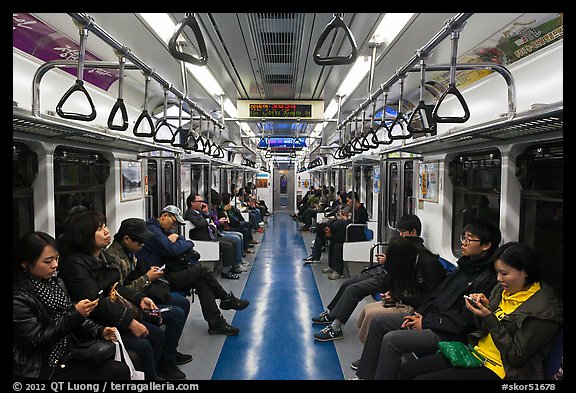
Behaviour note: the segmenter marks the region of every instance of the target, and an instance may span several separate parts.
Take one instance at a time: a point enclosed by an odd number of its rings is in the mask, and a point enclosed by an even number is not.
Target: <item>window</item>
[[[537,255],[541,264],[542,280],[547,282],[553,286],[559,296],[562,296],[563,284],[563,146],[561,141],[556,143],[540,144],[531,146],[521,155],[516,159],[517,171],[517,176],[522,186],[521,205],[520,241],[532,247]]]
[[[498,150],[491,150],[486,152],[468,153],[459,155],[449,163],[449,176],[453,184],[453,195],[452,250],[457,257],[461,256],[461,248],[460,236],[465,225],[470,221],[476,218],[481,218],[490,221],[499,227],[501,178],[501,156]]]
[[[399,212],[398,205],[400,186],[400,181],[399,166],[397,162],[391,162],[389,166],[388,198],[387,199],[388,205],[387,207],[389,220],[388,225],[393,228],[396,228],[396,223],[399,217]]]
[[[98,151],[78,150],[60,146],[55,149],[54,156],[54,188],[56,237],[64,232],[64,223],[71,208],[75,206],[82,205],[92,210],[106,214],[105,207],[105,183],[110,173],[110,163]]]
[[[32,184],[38,172],[38,161],[36,153],[32,152],[27,146],[19,142],[13,142],[13,162],[12,166],[13,174],[13,211],[12,216],[13,224],[12,228],[13,244],[21,237],[25,234],[34,230],[34,215],[33,192]]]

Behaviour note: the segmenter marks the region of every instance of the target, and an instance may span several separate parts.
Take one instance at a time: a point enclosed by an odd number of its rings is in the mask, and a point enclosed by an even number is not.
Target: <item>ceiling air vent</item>
[[[297,69],[300,54],[304,19],[304,14],[296,13],[259,13],[255,14],[248,14],[248,20],[258,66],[263,83],[265,98],[270,99],[296,99],[296,91]]]

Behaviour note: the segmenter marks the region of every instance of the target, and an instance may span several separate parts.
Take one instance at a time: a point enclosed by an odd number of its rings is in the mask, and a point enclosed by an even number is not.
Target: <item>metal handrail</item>
[[[177,89],[169,82],[160,75],[154,71],[154,69],[146,64],[139,58],[130,51],[126,54],[126,58],[143,71],[147,72],[159,83],[163,86],[168,88],[172,93],[185,102],[191,107],[195,109],[216,124],[222,129],[224,129],[225,125],[215,118],[208,112],[203,109]],[[97,36],[113,48],[117,50],[126,50],[126,47],[119,42],[94,22],[93,18],[84,13],[68,13],[73,19],[79,22],[87,29],[91,31]]]
[[[343,121],[336,126],[340,128],[348,123],[357,116],[359,112],[367,107],[370,103],[374,101],[382,94],[386,91],[403,76],[413,68],[419,61],[423,57],[428,56],[430,52],[446,38],[450,35],[453,30],[463,25],[467,19],[471,17],[474,13],[459,13],[452,18],[446,21],[444,26],[431,40],[418,50],[414,56],[402,67],[396,72],[385,82],[364,102]]]

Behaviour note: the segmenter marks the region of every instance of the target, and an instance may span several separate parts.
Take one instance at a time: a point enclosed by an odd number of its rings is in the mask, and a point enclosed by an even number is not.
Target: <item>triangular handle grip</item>
[[[156,124],[155,131],[153,136],[153,140],[156,142],[163,143],[173,143],[176,127],[168,122],[167,120],[163,119],[159,119]],[[165,126],[168,127],[169,132],[170,130],[171,138],[169,139],[164,139],[158,136],[160,129]]]
[[[190,130],[185,129],[182,127],[178,127],[178,128],[174,134],[173,140],[171,144],[174,147],[190,148],[188,141],[190,139],[188,138]]]
[[[313,58],[316,64],[323,66],[336,65],[344,65],[351,64],[357,60],[358,56],[358,49],[354,38],[350,30],[341,17],[337,13],[324,29],[321,34],[317,42],[313,52]],[[351,45],[352,49],[351,53],[346,57],[339,56],[322,58],[319,53],[328,35],[332,29],[336,29],[338,28],[342,28]]]
[[[435,106],[432,113],[434,120],[438,123],[464,123],[469,119],[470,115],[469,109],[465,100],[455,85],[449,85],[448,89],[441,96]],[[464,117],[442,117],[438,115],[438,111],[441,104],[446,97],[451,94],[454,95],[460,103],[464,112]]]
[[[152,118],[146,109],[145,108],[138,118],[134,126],[133,130],[133,134],[138,137],[149,137],[154,136],[155,132],[155,129],[154,124]],[[148,132],[140,132],[138,129],[140,125],[140,123],[145,120],[148,122],[148,123],[150,131]]]
[[[128,117],[126,107],[122,98],[118,98],[109,115],[107,125],[109,129],[114,130],[121,131],[125,131],[128,127]],[[122,115],[122,125],[114,125],[113,122],[115,116],[119,109]]]
[[[90,96],[85,88],[82,80],[77,80],[75,84],[67,91],[57,104],[56,109],[57,114],[64,119],[68,119],[84,121],[93,121],[96,117],[96,112],[95,107],[92,100]],[[69,113],[63,112],[62,107],[67,100],[73,93],[77,91],[83,93],[86,97],[90,105],[92,112],[88,115],[71,112]]]
[[[411,133],[408,129],[409,134],[407,135],[393,135],[392,131],[396,125],[402,126],[403,122],[405,126],[406,124],[406,119],[403,113],[402,112],[398,112],[396,117],[388,130],[388,136],[391,141],[398,140],[400,140],[412,138],[412,131]]]
[[[206,45],[194,13],[188,15],[181,21],[177,24],[175,31],[169,41],[169,51],[173,57],[184,62],[200,66],[206,65],[208,60]],[[177,40],[184,29],[187,26],[191,28],[197,41],[200,57],[196,57],[179,51],[177,47]]]
[[[432,111],[434,107],[433,105],[426,105],[424,101],[420,101],[417,107],[413,110],[411,115],[408,121],[407,128],[410,133],[431,133],[432,135],[436,135],[437,131],[436,123],[433,118]],[[422,125],[422,128],[415,128],[414,124],[416,120],[416,115],[420,114],[420,121]],[[425,124],[429,124],[426,129]]]

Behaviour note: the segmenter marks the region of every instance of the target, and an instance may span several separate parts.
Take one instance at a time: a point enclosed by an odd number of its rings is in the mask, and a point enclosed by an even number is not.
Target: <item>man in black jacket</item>
[[[313,323],[331,325],[314,334],[317,341],[331,341],[343,338],[341,326],[347,322],[359,302],[367,296],[380,292],[388,292],[390,285],[388,274],[384,267],[385,255],[378,254],[378,264],[372,268],[344,281],[337,293],[328,305],[326,310],[316,317],[312,318]],[[419,218],[415,215],[405,215],[398,220],[397,228],[401,236],[411,241],[418,251],[418,263],[423,273],[419,275],[420,286],[423,290],[421,295],[427,300],[428,288],[435,288],[446,276],[446,272],[436,255],[425,248],[423,244],[423,240],[420,236],[422,224]],[[413,303],[414,307],[420,305],[424,299],[420,299],[419,303]],[[325,224],[319,224],[320,229],[324,228]]]
[[[462,256],[457,262],[458,268],[441,283],[431,294],[428,302],[418,307],[412,315],[403,313],[397,314],[385,314],[375,317],[371,323],[356,375],[361,379],[397,379],[401,363],[401,358],[404,353],[414,353],[419,356],[436,352],[440,341],[459,341],[466,342],[466,334],[475,329],[473,314],[466,308],[463,296],[472,293],[484,293],[487,297],[496,283],[496,276],[492,268],[492,255],[499,245],[501,238],[500,230],[490,222],[483,220],[475,220],[465,225],[461,239]]]
[[[201,195],[194,193],[188,196],[186,201],[187,209],[184,215],[184,219],[189,221],[193,224],[193,228],[189,232],[189,236],[191,240],[209,241],[217,241],[219,244],[220,256],[220,260],[222,267],[221,277],[229,279],[238,279],[241,277],[237,274],[243,271],[241,266],[233,266],[239,257],[235,253],[235,248],[232,243],[222,238],[218,238],[217,228],[214,224],[210,223],[210,217],[207,203],[203,200]]]

